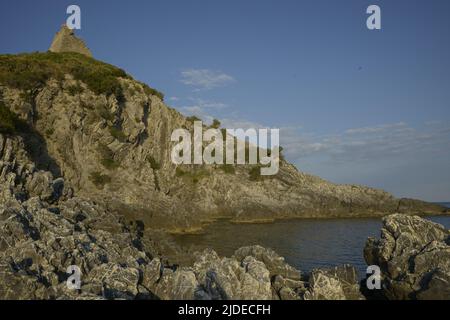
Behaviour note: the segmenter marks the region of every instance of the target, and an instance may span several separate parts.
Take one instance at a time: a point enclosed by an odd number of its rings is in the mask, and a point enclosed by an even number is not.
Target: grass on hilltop
[[[132,78],[125,71],[112,65],[91,58],[78,53],[58,53],[48,52],[42,53],[38,52],[36,53],[30,53],[14,55],[0,55],[0,83],[7,86],[23,90],[32,95],[40,88],[44,86],[47,81],[52,78],[59,80],[63,79],[65,74],[69,74],[73,75],[75,79],[81,81],[87,85],[90,90],[97,94],[114,95],[120,100],[123,96],[122,89],[118,78]],[[158,91],[143,84],[146,93],[155,95],[163,99],[163,94]],[[70,93],[75,94],[78,88],[73,88]]]

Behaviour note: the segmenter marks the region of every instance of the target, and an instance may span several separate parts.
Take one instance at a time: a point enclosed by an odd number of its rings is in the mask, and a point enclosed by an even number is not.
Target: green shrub
[[[107,121],[113,121],[115,117],[114,118],[114,114],[111,113],[110,110],[108,110],[106,106],[102,105],[96,107],[96,111],[99,116]]]
[[[110,134],[116,139],[120,142],[125,142],[127,139],[126,135],[123,132],[123,131],[115,127],[110,127],[109,130]]]
[[[77,84],[75,85],[71,85],[67,87],[67,89],[70,95],[73,96],[74,96],[83,92],[83,89],[81,85]]]
[[[107,175],[104,175],[98,172],[92,172],[89,177],[91,181],[95,185],[100,188],[101,187],[102,189],[104,185],[111,182],[111,178]]]
[[[51,128],[47,129],[45,133],[47,137],[48,137],[52,136],[54,132],[54,128]]]
[[[147,155],[147,160],[150,164],[151,168],[154,170],[159,170],[161,167],[160,163],[158,161],[157,162],[153,156],[149,155],[148,157]]]
[[[112,159],[103,159],[102,158],[101,163],[106,169],[111,170],[117,169],[120,165],[119,163]]]
[[[189,171],[185,171],[179,167],[178,168],[177,166],[175,175],[178,177],[182,177],[183,178],[187,181],[189,181],[195,184],[199,182],[202,178],[209,176],[209,172],[205,170],[201,169],[202,170]]]
[[[59,53],[48,52],[42,53],[31,53],[15,55],[0,55],[0,83],[8,86],[27,91],[34,95],[36,89],[43,87],[50,78],[62,80],[65,74],[71,74],[77,80],[81,81],[87,85],[90,90],[97,94],[104,94],[108,96],[114,94],[119,102],[123,97],[122,88],[120,84],[119,78],[132,78],[121,69],[111,65],[80,54],[71,52]],[[163,98],[163,94],[145,85],[147,91],[159,96]]]
[[[119,167],[121,165],[116,161],[114,159],[114,154],[112,150],[107,146],[103,144],[99,144],[98,149],[101,159],[100,161],[103,166],[107,169],[109,170],[113,170]]]
[[[177,177],[181,177],[185,175],[186,173],[184,170],[179,167],[177,167],[176,170],[175,174]]]
[[[193,122],[197,121],[201,121],[201,119],[194,115],[194,116],[187,117],[186,120],[193,123]]]
[[[164,99],[164,94],[157,90],[153,88],[152,88],[145,84],[141,82],[140,82],[143,87],[145,94],[150,95],[154,95],[158,97],[163,101]]]
[[[261,179],[261,176],[260,171],[261,167],[259,166],[254,166],[250,168],[249,173],[249,179],[252,181],[256,181]]]
[[[223,164],[225,165],[221,165],[220,167],[225,173],[230,174],[235,174],[235,169],[233,165],[229,164]]]
[[[217,119],[213,119],[213,124],[212,122],[211,128],[217,129],[220,128],[221,124],[221,122]]]
[[[17,115],[4,105],[3,101],[0,100],[0,133],[5,134],[12,134],[10,135],[21,133],[19,132],[24,132],[29,130],[29,128],[25,121],[21,120]]]

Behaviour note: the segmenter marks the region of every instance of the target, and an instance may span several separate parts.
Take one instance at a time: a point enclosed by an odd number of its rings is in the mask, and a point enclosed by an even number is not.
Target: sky
[[[81,29],[76,32],[87,43],[95,58],[121,67],[134,77],[165,93],[166,103],[187,115],[197,115],[207,122],[217,117],[226,128],[268,127],[280,129],[280,139],[286,158],[295,164],[299,170],[320,176],[333,182],[359,184],[384,189],[399,197],[411,197],[431,201],[450,201],[450,18],[450,0],[398,0],[394,1],[358,0],[157,0],[112,1],[100,0],[48,0],[32,1],[17,0],[0,2],[0,53],[15,53],[47,50],[54,35],[67,18],[66,9],[71,3],[81,7]],[[381,30],[370,30],[366,27],[367,7],[373,3],[381,8]]]

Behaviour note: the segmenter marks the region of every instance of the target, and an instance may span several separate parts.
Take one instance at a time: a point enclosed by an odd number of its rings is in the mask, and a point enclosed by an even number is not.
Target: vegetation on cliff
[[[18,118],[16,114],[12,112],[4,105],[3,101],[0,100],[0,133],[5,134],[16,134],[27,129],[27,126],[25,122]]]
[[[53,78],[59,80],[63,79],[65,74],[71,74],[75,79],[84,82],[93,93],[109,95],[114,94],[119,98],[123,95],[121,86],[118,78],[132,79],[124,70],[78,53],[68,52],[61,53],[47,52],[43,53],[38,52],[15,55],[0,55],[0,83],[15,88],[23,90],[33,96],[37,89],[42,88],[49,79]],[[162,99],[164,97],[162,93],[144,84],[144,89],[147,94],[155,95]],[[70,91],[72,95],[81,89],[73,86]]]

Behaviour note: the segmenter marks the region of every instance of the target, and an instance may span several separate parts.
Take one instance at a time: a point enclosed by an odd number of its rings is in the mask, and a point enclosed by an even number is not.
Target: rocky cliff
[[[355,269],[349,265],[314,271],[307,276],[285,263],[275,252],[258,246],[241,248],[230,258],[219,257],[213,250],[193,253],[177,247],[162,229],[173,231],[191,231],[218,217],[227,217],[238,222],[308,217],[349,217],[383,215],[396,212],[444,214],[442,207],[415,200],[397,199],[383,191],[360,186],[337,185],[301,172],[282,158],[278,175],[266,177],[255,175],[255,166],[208,166],[174,165],[170,159],[172,130],[180,128],[193,129],[192,121],[166,105],[160,92],[133,79],[122,70],[79,53],[69,52],[28,54],[0,56],[0,299],[32,299],[55,298],[106,299],[363,299]],[[414,217],[395,215],[386,219],[381,241],[369,240],[366,250],[368,263],[381,263],[384,286],[382,298],[428,298],[448,293],[448,230]],[[67,268],[76,264],[82,271],[82,290],[71,290],[66,286]]]
[[[175,231],[189,231],[201,228],[203,223],[219,217],[228,217],[238,222],[253,221],[268,221],[282,218],[375,216],[398,212],[422,214],[430,213],[437,214],[445,212],[443,207],[414,200],[398,199],[384,191],[355,185],[337,185],[299,171],[282,158],[278,174],[273,176],[254,176],[254,166],[244,165],[227,166],[219,165],[174,165],[170,158],[172,143],[170,139],[173,130],[180,128],[193,129],[193,122],[165,104],[161,93],[133,79],[122,70],[77,53],[48,53],[0,56],[0,112],[2,116],[0,131],[3,143],[0,166],[5,177],[6,167],[13,168],[16,176],[28,174],[20,184],[15,177],[8,177],[9,184],[2,183],[2,189],[9,188],[24,202],[39,194],[36,190],[45,189],[59,181],[64,181],[61,192],[69,198],[75,196],[101,204],[105,208],[129,219],[142,221],[146,228],[160,228]],[[49,200],[53,191],[49,189],[45,195],[40,194],[41,200]]]

